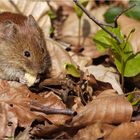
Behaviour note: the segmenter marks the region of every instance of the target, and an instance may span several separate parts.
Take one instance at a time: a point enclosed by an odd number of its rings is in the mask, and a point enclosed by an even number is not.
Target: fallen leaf
[[[16,130],[17,124],[21,127],[26,127],[30,126],[33,121],[33,120],[37,119],[42,120],[48,120],[55,125],[60,125],[64,124],[66,120],[70,119],[70,116],[66,115],[59,114],[53,115],[49,115],[42,112],[35,111],[31,111],[31,104],[33,101],[39,103],[44,107],[46,107],[54,109],[66,109],[66,108],[65,104],[61,101],[61,99],[52,92],[48,93],[41,93],[45,96],[42,96],[38,94],[32,93],[26,86],[16,82],[9,82],[2,80],[0,80],[0,102],[1,120],[0,137],[7,136],[14,136],[15,128]],[[9,122],[9,124],[6,123]]]
[[[27,127],[24,131],[19,133],[15,138],[15,140],[23,140],[21,139],[26,140],[28,140],[26,139],[30,140],[31,134],[30,136],[30,132],[31,128],[29,127]]]
[[[0,139],[3,139],[4,137],[6,138],[10,137],[8,138],[14,138],[15,130],[18,124],[18,120],[14,112],[11,111],[11,106],[3,102],[1,102],[0,105],[0,120],[1,124],[0,131]]]
[[[7,11],[17,13],[21,13],[27,16],[29,15],[33,15],[33,16],[37,21],[40,26],[43,30],[44,33],[46,37],[49,37],[50,34],[49,34],[51,26],[51,23],[50,18],[47,14],[47,11],[51,10],[50,9],[47,3],[43,1],[39,1],[25,0],[21,2],[20,0],[1,0],[0,2],[0,6],[1,12]]]
[[[96,79],[103,82],[107,82],[111,84],[114,90],[115,90],[119,93],[117,94],[123,94],[123,92],[120,85],[119,75],[118,75],[116,70],[114,68],[110,67],[105,67],[102,65],[100,65],[96,66],[93,65],[86,67],[82,70],[87,71],[95,76]]]
[[[90,102],[84,107],[77,110],[77,114],[73,119],[71,123],[71,125],[76,126],[83,126],[85,125],[94,123],[98,121],[101,122],[112,124],[118,124],[124,122],[129,122],[132,116],[132,112],[133,110],[131,105],[128,101],[124,96],[122,96],[115,94],[114,90],[105,90],[97,96],[97,98]]]
[[[70,55],[74,62],[79,66],[81,70],[86,66],[88,66],[92,64],[92,60],[91,57],[87,56],[79,55],[73,52],[69,52]]]
[[[92,40],[93,35],[99,30],[99,27],[90,19],[85,15],[83,15],[81,19],[81,48],[82,46],[85,50],[81,53],[85,56],[88,56],[92,58],[96,58],[101,55],[102,55],[97,49],[95,45]],[[75,12],[74,11],[70,13],[69,14],[69,15],[65,22],[59,27],[58,35],[58,39],[62,41],[66,42],[72,45],[73,49],[74,48],[78,45],[78,17],[77,17]],[[93,10],[88,9],[90,13],[94,15],[98,20],[103,21],[103,17],[102,15],[106,10],[109,7],[107,6],[101,6],[101,7],[93,9]]]
[[[129,18],[127,16],[121,15],[123,16],[120,16],[118,20],[118,24],[119,24],[124,35],[125,34],[127,37],[128,35],[131,31],[133,29],[135,29],[135,32],[131,35],[130,42],[132,45],[134,53],[136,53],[140,51],[140,42],[139,38],[140,34],[140,22],[136,20]]]
[[[58,77],[61,78],[65,77],[66,72],[65,67],[64,67],[66,63],[73,64],[74,64],[74,62],[68,53],[64,50],[62,45],[59,43],[51,39],[47,38],[46,37],[46,42],[48,50],[49,51],[52,62],[51,77],[54,78]]]
[[[102,138],[106,136],[111,132],[114,127],[114,126],[107,124],[100,123],[97,123],[90,125],[84,128],[79,130],[75,136],[74,135],[73,140],[78,140],[76,139],[81,140],[91,140],[89,139],[96,140]]]
[[[118,127],[114,128],[112,132],[106,139],[107,140],[136,140],[140,139],[140,121],[136,121],[134,122],[129,122],[120,124]]]

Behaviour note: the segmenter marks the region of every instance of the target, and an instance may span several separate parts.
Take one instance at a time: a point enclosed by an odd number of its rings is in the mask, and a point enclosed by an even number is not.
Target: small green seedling
[[[80,46],[81,39],[80,35],[81,37],[81,19],[83,15],[83,11],[75,4],[74,5],[74,9],[78,18],[78,46]],[[79,1],[85,8],[87,6],[88,2],[88,0],[79,0]]]
[[[132,106],[138,106],[136,105],[140,104],[140,99],[139,97],[136,101],[135,98],[135,97],[134,93],[129,93],[127,97],[128,101],[130,102]]]
[[[124,76],[127,77],[131,77],[135,76],[140,73],[140,53],[134,54],[132,48],[131,43],[130,45],[129,39],[131,35],[135,30],[133,29],[128,36],[129,37],[126,37],[121,33],[120,28],[121,27],[115,28],[108,27],[108,30],[113,33],[122,40],[122,43],[120,44],[118,44],[116,40],[109,35],[109,34],[102,30],[102,29],[97,32],[93,39],[95,42],[98,49],[103,52],[104,51],[108,48],[110,48],[112,50],[116,66],[118,70],[121,74],[121,78],[122,86],[123,87],[124,80]]]
[[[75,65],[68,63],[67,62],[64,66],[67,73],[68,74],[74,77],[79,78],[80,78],[80,73],[77,69]]]
[[[52,19],[55,19],[57,17],[55,12],[51,10],[47,11],[48,16]]]
[[[51,20],[53,20],[57,18],[57,17],[56,13],[52,10],[48,10],[50,11],[47,11],[47,13]],[[54,34],[55,30],[55,29],[52,25],[49,30],[49,34],[50,36]]]

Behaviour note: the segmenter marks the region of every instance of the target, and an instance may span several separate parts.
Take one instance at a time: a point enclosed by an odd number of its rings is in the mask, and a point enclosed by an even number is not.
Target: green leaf
[[[57,17],[54,11],[50,10],[47,12],[48,16],[52,19],[55,19]]]
[[[69,74],[73,76],[74,77],[79,78],[80,77],[80,73],[77,69],[75,65],[67,63],[64,65],[64,66],[66,70],[67,74]]]
[[[55,28],[54,28],[51,26],[49,30],[49,35],[54,34]]]
[[[119,48],[117,47],[113,47],[115,46],[111,43],[114,42],[114,44],[116,44],[116,40],[114,39],[107,33],[103,30],[102,29],[98,31],[95,35],[93,39],[93,40],[96,44],[97,49],[102,52],[104,52],[107,48],[111,47],[112,48]],[[120,27],[116,28],[114,28],[108,27],[107,29],[111,32],[115,34],[117,36],[122,40],[124,39],[124,38],[120,31]]]
[[[80,19],[82,17],[83,13],[83,12],[75,3],[74,5],[74,9],[76,13],[78,18]],[[88,0],[79,0],[79,3],[83,5],[85,8],[87,6],[88,2]]]
[[[135,76],[139,74],[140,72],[140,53],[136,54],[138,55],[133,55],[131,59],[129,59],[126,63],[124,74],[124,76],[129,77]]]
[[[133,98],[134,98],[134,94],[133,93],[129,93],[127,97],[128,101],[131,102],[132,102]]]
[[[135,2],[133,3],[139,4],[139,5],[137,5],[131,9],[126,12],[125,15],[131,18],[138,20],[140,20],[140,4],[140,0],[139,2]]]
[[[140,99],[136,99],[138,100],[132,102],[131,105],[134,106],[138,105],[140,103]]]
[[[123,42],[122,44],[118,45],[115,39],[113,38],[108,34],[104,31],[103,30],[99,30],[95,35],[93,40],[95,41],[97,48],[101,51],[103,51],[110,47],[112,49],[115,60],[115,63],[119,72],[121,73],[122,71],[122,67],[124,67],[124,71],[123,75],[127,77],[130,77],[135,76],[140,73],[140,54],[134,55],[133,53],[131,44],[127,41],[121,33],[120,30],[120,28],[108,28],[109,31],[113,33],[120,38]],[[132,33],[134,32],[134,28],[131,32]],[[123,60],[123,65],[122,63]]]
[[[108,23],[113,23],[116,16],[122,12],[123,10],[123,8],[122,7],[118,7],[114,6],[116,7],[112,7],[107,10],[104,15],[105,21]]]

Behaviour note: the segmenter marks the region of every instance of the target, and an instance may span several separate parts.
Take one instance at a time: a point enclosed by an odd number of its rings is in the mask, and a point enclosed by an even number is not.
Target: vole
[[[40,75],[46,72],[49,72],[49,68],[51,67],[51,62],[49,53],[46,46],[44,35],[41,29],[38,25],[33,16],[29,15],[28,17],[20,14],[13,13],[7,12],[3,12],[5,13],[0,13],[0,79],[10,80],[18,81],[27,85],[30,86],[39,80],[39,75]],[[35,79],[33,80],[29,79],[31,78]]]

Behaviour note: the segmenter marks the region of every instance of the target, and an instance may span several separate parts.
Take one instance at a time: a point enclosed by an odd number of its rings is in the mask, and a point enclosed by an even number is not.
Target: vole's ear
[[[29,15],[27,20],[27,24],[33,27],[38,27],[37,23],[33,16],[31,15]]]
[[[3,35],[9,38],[13,38],[16,34],[17,32],[17,28],[15,24],[11,21],[9,20],[5,20],[7,21],[4,21],[2,25],[2,29]]]

